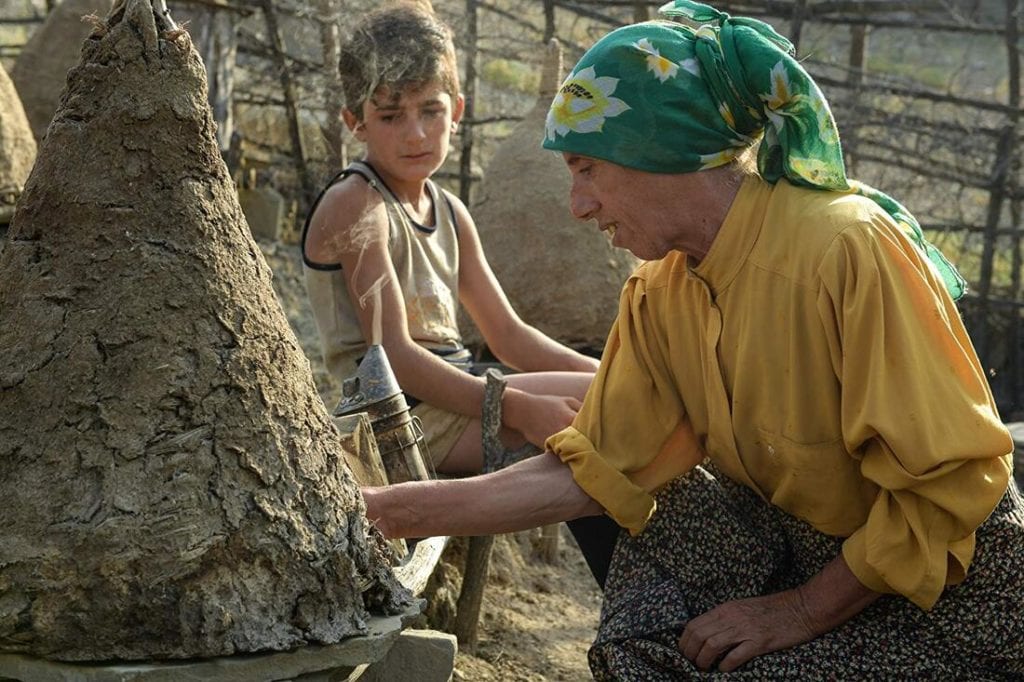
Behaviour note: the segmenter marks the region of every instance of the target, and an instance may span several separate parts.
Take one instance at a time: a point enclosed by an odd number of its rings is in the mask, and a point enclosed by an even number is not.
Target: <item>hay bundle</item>
[[[554,40],[548,52],[540,95],[535,106],[496,151],[488,166],[473,212],[488,259],[515,309],[524,319],[551,336],[572,346],[601,349],[617,312],[618,298],[623,284],[638,262],[629,252],[612,247],[610,241],[591,224],[575,220],[568,209],[570,178],[561,157],[539,147],[547,109],[561,81],[561,52]]]
[[[0,65],[0,225],[6,224],[13,214],[14,206],[23,189],[24,185],[36,156],[36,144],[31,132],[23,107],[11,81]]]
[[[66,660],[85,660],[212,656],[338,641],[363,629],[368,605],[389,609],[408,598],[368,537],[361,499],[342,458],[338,435],[315,389],[307,362],[272,292],[269,271],[247,228],[215,140],[202,65],[184,32],[159,30],[149,0],[127,0],[87,42],[32,171],[0,261],[0,606],[0,649]]]

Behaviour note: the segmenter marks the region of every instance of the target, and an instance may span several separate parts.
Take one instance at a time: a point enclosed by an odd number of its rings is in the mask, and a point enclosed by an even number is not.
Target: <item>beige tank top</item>
[[[418,344],[442,356],[460,355],[463,347],[457,323],[458,277],[459,266],[457,226],[450,201],[434,183],[428,180],[426,186],[433,203],[433,226],[424,226],[414,221],[372,167],[364,162],[354,162],[330,182],[314,203],[308,215],[312,215],[327,189],[352,173],[361,175],[383,198],[389,221],[389,246],[390,256],[404,300],[410,337]],[[367,346],[362,334],[340,263],[314,263],[306,257],[305,245],[310,221],[308,217],[302,235],[302,252],[307,291],[318,329],[325,363],[329,372],[339,381],[352,375]]]

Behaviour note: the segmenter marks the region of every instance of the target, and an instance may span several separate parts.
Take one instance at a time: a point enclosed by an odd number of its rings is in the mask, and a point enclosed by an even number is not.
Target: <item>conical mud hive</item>
[[[204,657],[336,641],[363,630],[368,606],[388,610],[407,598],[369,539],[360,496],[342,460],[338,436],[314,388],[308,365],[271,290],[270,272],[249,234],[215,142],[202,65],[184,32],[159,30],[148,0],[127,0],[87,42],[24,191],[0,264],[0,649],[68,660]]]
[[[568,209],[570,177],[561,157],[540,147],[547,111],[561,80],[561,54],[557,41],[549,47],[538,102],[496,151],[486,169],[473,212],[488,259],[515,309],[523,318],[552,337],[574,346],[601,349],[618,310],[618,299],[623,283],[639,262],[629,252],[612,247],[610,241],[591,224],[575,220]]]
[[[95,14],[105,16],[111,7],[111,0],[63,0],[47,17],[45,21],[32,35],[22,50],[11,71],[11,77],[18,91],[32,130],[37,140],[41,140],[58,106],[69,69],[77,64],[84,39],[90,34],[91,25],[83,20],[83,16]]]
[[[15,204],[22,191],[36,156],[36,144],[31,132],[23,107],[13,85],[2,66],[0,66],[0,229],[9,222],[13,214]]]

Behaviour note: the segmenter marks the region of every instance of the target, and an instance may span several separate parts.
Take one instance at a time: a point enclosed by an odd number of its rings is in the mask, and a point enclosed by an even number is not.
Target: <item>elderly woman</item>
[[[964,283],[899,203],[877,191],[846,179],[837,133],[828,105],[783,38],[759,21],[729,17],[701,4],[678,0],[662,12],[712,24],[695,30],[678,23],[650,22],[614,30],[586,53],[555,97],[548,119],[544,147],[562,152],[573,178],[570,201],[574,214],[611,233],[614,243],[649,261],[630,278],[595,381],[573,426],[549,439],[546,454],[486,477],[365,490],[368,512],[387,535],[497,533],[604,511],[625,529],[615,550],[591,666],[596,679],[675,679],[727,672],[750,679],[1020,679],[1024,670],[1024,507],[1010,478],[1012,445],[954,305]]]

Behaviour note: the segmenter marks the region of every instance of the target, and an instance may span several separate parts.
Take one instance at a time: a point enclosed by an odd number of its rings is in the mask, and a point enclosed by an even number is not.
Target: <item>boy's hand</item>
[[[550,395],[534,395],[520,390],[507,388],[502,401],[503,421],[506,426],[520,432],[528,441],[542,449],[547,438],[570,425],[581,407],[581,402],[573,397]]]

